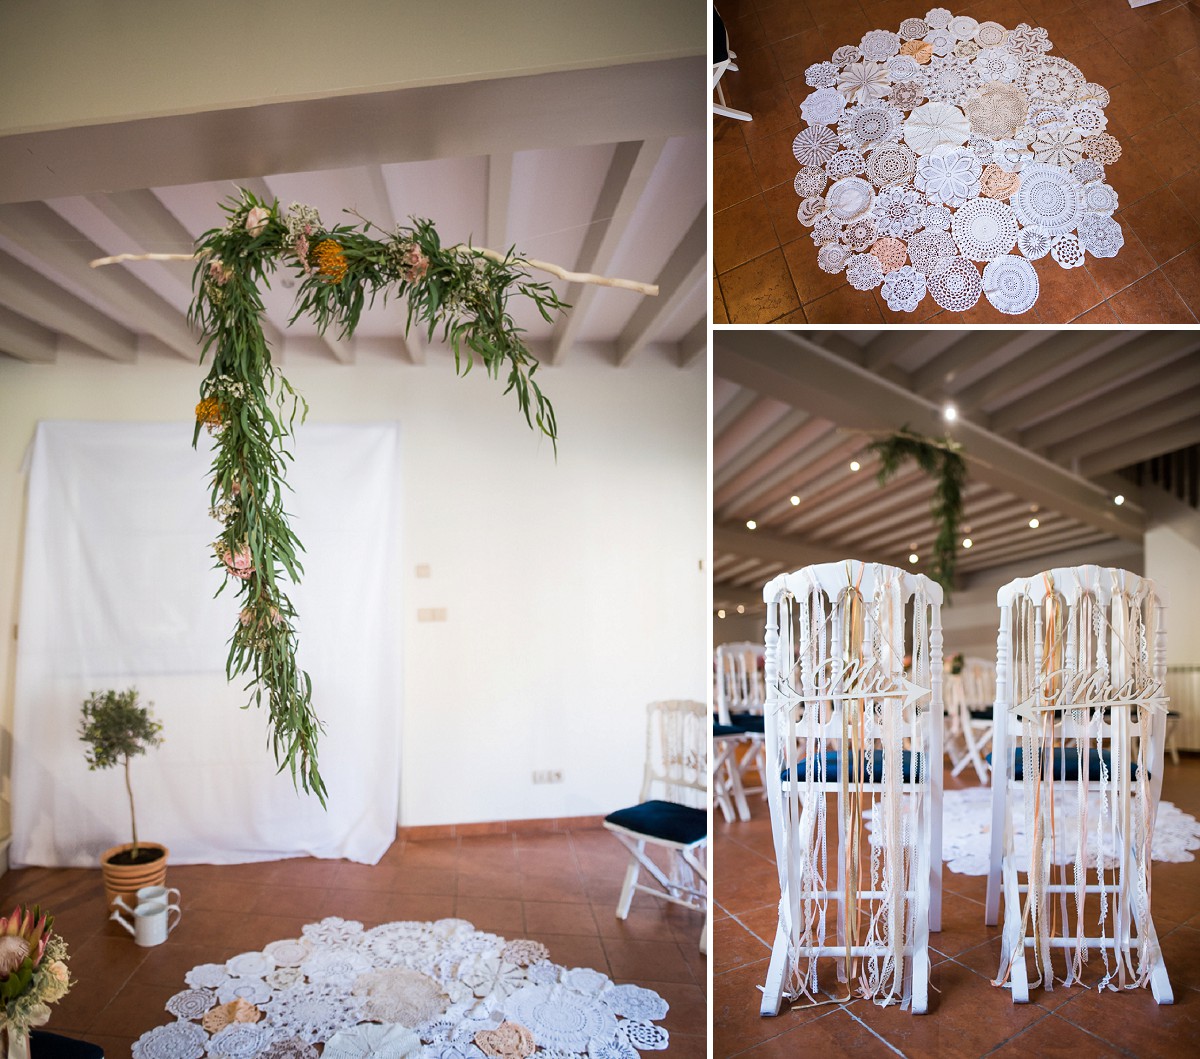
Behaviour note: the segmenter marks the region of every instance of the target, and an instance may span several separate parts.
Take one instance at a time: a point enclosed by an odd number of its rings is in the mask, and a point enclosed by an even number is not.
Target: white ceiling
[[[191,263],[129,263],[91,270],[90,259],[122,252],[188,252],[195,237],[224,220],[217,204],[242,184],[263,195],[315,205],[328,225],[353,221],[343,210],[353,208],[385,229],[414,216],[433,219],[443,240],[508,249],[574,269],[659,284],[659,297],[552,281],[559,295],[576,307],[552,325],[525,306],[512,306],[536,357],[568,364],[581,348],[621,366],[664,357],[683,366],[701,361],[706,347],[706,107],[699,87],[705,43],[704,19],[696,19],[685,58],[678,47],[604,65],[577,58],[572,68],[529,74],[508,54],[503,67],[460,76],[453,82],[383,90],[373,83],[320,97],[261,102],[225,101],[155,113],[155,83],[142,86],[146,104],[138,116],[95,117],[31,131],[11,116],[0,126],[0,355],[31,362],[52,362],[64,350],[127,363],[149,354],[197,358],[197,344],[184,319],[190,300]],[[276,346],[352,362],[364,348],[421,363],[446,352],[403,337],[403,306],[371,308],[350,343],[318,338],[312,324],[287,325],[292,299],[287,281],[266,294],[268,337]],[[77,86],[81,114],[88,85]]]
[[[948,433],[961,443],[968,462],[964,533],[974,544],[958,556],[959,583],[967,586],[1013,568],[1041,569],[1039,561],[1104,563],[1140,550],[1149,508],[1170,497],[1148,483],[1142,488],[1115,473],[1136,463],[1200,443],[1200,331],[1019,330],[1014,328],[966,331],[900,329],[884,330],[714,331],[714,607],[724,608],[761,602],[761,587],[779,571],[850,557],[907,567],[910,550],[927,561],[935,533],[929,509],[933,483],[911,464],[880,488],[877,460],[865,451],[872,439],[906,425],[927,436]],[[947,428],[940,413],[947,400],[958,406],[959,422]],[[1127,497],[1122,507],[1112,503],[1117,492]]]

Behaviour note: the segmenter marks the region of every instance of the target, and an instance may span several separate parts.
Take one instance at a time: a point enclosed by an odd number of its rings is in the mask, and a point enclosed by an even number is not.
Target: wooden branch
[[[550,274],[571,283],[583,283],[629,290],[648,296],[658,296],[659,286],[626,279],[605,277],[589,273],[572,272],[552,263],[531,259],[517,257],[510,260]],[[197,259],[195,254],[148,253],[137,254],[125,253],[93,260],[89,264],[93,268],[129,261],[189,261]],[[502,263],[510,259],[505,254],[489,249],[460,244],[449,249],[469,252]]]

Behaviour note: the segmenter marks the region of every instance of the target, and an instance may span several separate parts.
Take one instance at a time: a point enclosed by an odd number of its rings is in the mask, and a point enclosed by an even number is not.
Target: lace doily
[[[873,289],[881,283],[884,277],[882,265],[878,258],[868,253],[854,254],[845,268],[845,273],[850,286],[857,290],[864,291]]]
[[[918,107],[910,113],[904,124],[903,135],[906,143],[919,155],[926,155],[943,146],[958,147],[966,142],[970,129],[969,123],[964,113],[957,107],[945,102],[929,102]]]
[[[891,92],[891,83],[884,64],[873,62],[859,62],[850,64],[840,71],[836,87],[849,103],[866,103],[886,97]]]
[[[1040,286],[1036,270],[1026,258],[1010,255],[1005,255],[988,262],[984,269],[982,279],[984,293],[992,305],[1000,312],[1012,315],[1019,315],[1031,309],[1038,297]]]
[[[822,196],[827,185],[827,179],[824,170],[817,166],[806,166],[798,172],[794,180],[794,185],[797,195],[803,198]]]
[[[533,1054],[536,1048],[532,1034],[528,1028],[512,1022],[504,1022],[499,1027],[478,1031],[475,1035],[475,1043],[486,1055],[499,1059],[524,1059]]]
[[[511,995],[503,1006],[507,1017],[529,1028],[536,1043],[544,1048],[557,1048],[569,1051],[583,1051],[593,1037],[605,1037],[618,1027],[616,1017],[598,996],[583,994],[561,985],[553,986],[527,986]]]
[[[589,1042],[587,1051],[588,1059],[636,1059],[638,1053],[621,1032],[614,1032],[606,1038],[593,1040]]]
[[[981,876],[987,874],[990,856],[991,792],[986,786],[944,791],[943,799],[943,858],[949,869],[959,874]],[[1151,847],[1151,859],[1162,862],[1188,862],[1194,860],[1194,851],[1200,850],[1200,822],[1168,801],[1159,801]],[[1073,790],[1055,790],[1056,827],[1060,827],[1055,844],[1056,863],[1065,864],[1073,861],[1077,835],[1078,801]],[[1025,829],[1024,812],[1013,812],[1013,823],[1017,870],[1027,872],[1029,865],[1029,837]],[[1106,867],[1113,867],[1118,859],[1109,834],[1103,852]],[[1089,820],[1096,821],[1100,809],[1099,792],[1089,793]],[[1089,828],[1089,841],[1094,841],[1095,826]],[[1094,849],[1088,867],[1096,866]],[[868,825],[874,843],[875,837],[872,820]]]
[[[893,311],[914,312],[925,295],[927,288],[925,274],[911,266],[906,265],[885,275],[881,292],[888,307]]]
[[[1008,200],[1020,185],[1020,174],[1008,173],[998,166],[994,165],[987,165],[982,175],[980,195],[1001,200]]]
[[[208,1055],[225,1059],[251,1059],[260,1055],[263,1050],[275,1037],[275,1029],[264,1023],[236,1022],[226,1026],[214,1035],[208,1043]]]
[[[254,978],[232,977],[220,986],[217,992],[217,998],[223,1005],[240,999],[252,1004],[259,1004],[269,999],[272,991],[270,986],[263,978]]]
[[[132,1046],[132,1059],[201,1059],[205,1054],[209,1038],[201,1026],[194,1022],[181,1020],[154,1029],[142,1035]]]
[[[914,268],[927,275],[955,256],[957,251],[953,236],[947,231],[927,229],[917,233],[908,241],[909,256]]]
[[[1011,202],[1021,225],[1033,225],[1051,234],[1064,234],[1076,228],[1082,214],[1081,185],[1069,171],[1056,166],[1039,163],[1032,163],[1022,168],[1020,185]]]
[[[846,98],[834,88],[821,88],[810,94],[801,104],[801,117],[811,125],[832,125],[838,121],[846,107]]]
[[[886,274],[904,265],[907,259],[907,244],[900,239],[888,236],[875,241],[869,249],[870,254],[879,260],[882,270]]]
[[[869,212],[874,201],[875,195],[873,187],[867,180],[852,176],[837,180],[826,193],[825,200],[828,211],[837,221],[844,223],[853,221]]]
[[[887,187],[876,196],[872,209],[872,215],[877,230],[880,234],[902,238],[906,238],[914,234],[920,225],[926,202],[917,191],[911,188],[899,187]]]
[[[538,1050],[540,1059],[577,1059],[594,1041],[629,1059],[666,1046],[666,1032],[652,1023],[667,1016],[667,1004],[656,992],[631,984],[615,985],[607,974],[587,967],[565,968],[549,961],[546,946],[529,938],[509,941],[460,919],[387,923],[365,932],[361,923],[331,917],[303,928],[302,937],[271,942],[260,951],[242,953],[223,964],[201,964],[185,976],[191,986],[169,998],[165,1007],[177,1020],[143,1034],[133,1046],[134,1059],[251,1059],[316,1059],[315,1045],[324,1045],[324,1055],[341,1055],[350,1042],[376,1044],[364,1054],[391,1055],[382,1031],[402,1028],[403,1055],[429,1054],[446,1059],[483,1059],[483,1055],[526,1057]],[[244,988],[261,990],[270,998],[258,1007],[237,996],[221,1007],[214,1006],[222,990],[237,992]],[[270,983],[283,975],[288,986],[277,989]],[[877,268],[878,258],[865,254]]]
[[[420,1038],[410,1029],[399,1025],[361,1025],[351,1029],[339,1031],[324,1045],[323,1059],[406,1059],[420,1055],[422,1050]]]
[[[889,142],[876,147],[867,157],[866,172],[868,179],[876,186],[881,188],[895,184],[906,184],[912,180],[915,170],[915,154],[905,143]]]
[[[1040,289],[1026,262],[1049,255],[1061,268],[1079,267],[1087,258],[1114,256],[1124,243],[1120,225],[1111,218],[1119,205],[1104,170],[1120,158],[1120,144],[1107,130],[1108,91],[1071,62],[1054,54],[1046,30],[1022,22],[1012,28],[934,7],[922,18],[905,18],[897,32],[873,28],[857,44],[837,48],[830,61],[808,65],[804,80],[813,89],[799,107],[807,124],[793,140],[793,152],[801,167],[795,178],[798,223],[810,227],[820,269],[831,274],[845,273],[850,286],[865,292],[881,286],[890,309],[914,311],[926,291],[943,307],[961,312],[977,301],[984,282],[972,262],[997,263],[986,286],[990,300],[1003,311],[1019,314]],[[627,1044],[617,1037],[601,1045],[618,1051]]]
[[[938,305],[945,309],[959,312],[969,310],[977,303],[982,290],[980,273],[974,264],[962,257],[953,257],[927,277],[927,289]]]
[[[189,989],[176,994],[167,1001],[165,1008],[168,1012],[181,1019],[199,1019],[217,1003],[216,994],[209,989]]]
[[[954,213],[951,230],[962,256],[978,262],[990,261],[1008,254],[1016,243],[1018,226],[1015,215],[1007,204],[995,198],[973,198]]]
[[[918,161],[915,179],[916,189],[923,191],[930,202],[953,206],[961,206],[969,199],[978,194],[982,168],[978,159],[966,148],[939,147]]]
[[[902,112],[893,106],[877,102],[854,107],[843,113],[838,123],[838,134],[844,146],[856,150],[867,150],[897,139],[901,133],[903,118]]]
[[[1035,226],[1027,226],[1021,228],[1018,234],[1018,248],[1025,257],[1031,260],[1036,260],[1045,256],[1050,250],[1052,236],[1048,233]]]
[[[1078,234],[1079,243],[1085,251],[1099,258],[1110,258],[1115,256],[1124,243],[1124,237],[1120,224],[1109,215],[1101,213],[1092,213],[1084,216],[1079,225]]]

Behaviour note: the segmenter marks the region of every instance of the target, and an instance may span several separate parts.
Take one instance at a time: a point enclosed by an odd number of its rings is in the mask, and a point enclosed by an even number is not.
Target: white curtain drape
[[[329,791],[328,810],[293,789],[289,774],[277,774],[269,746],[265,710],[246,709],[242,678],[228,684],[224,674],[227,642],[239,609],[232,585],[214,600],[222,575],[213,568],[211,546],[219,525],[209,517],[207,435],[193,452],[190,424],[42,422],[37,429],[31,457],[16,674],[12,775],[13,835],[10,857],[13,865],[92,866],[103,849],[129,840],[129,814],[121,768],[89,772],[78,736],[80,705],[90,691],[137,686],[164,726],[165,743],[131,765],[140,839],[168,845],[174,863],[230,863],[306,854],[376,863],[396,835],[400,770],[401,670],[399,430],[397,424],[302,426],[295,441],[287,507],[304,548],[305,579],[290,592],[299,612],[300,663],[312,676],[314,705],[326,728],[320,747],[320,767]]]

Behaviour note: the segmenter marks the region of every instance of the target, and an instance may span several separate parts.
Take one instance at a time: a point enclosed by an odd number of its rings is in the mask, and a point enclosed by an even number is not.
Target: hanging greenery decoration
[[[341,338],[352,335],[364,309],[378,298],[406,297],[408,331],[416,324],[432,340],[439,337],[454,351],[456,373],[466,375],[478,357],[490,378],[503,377],[527,423],[557,443],[555,411],[534,380],[537,365],[506,308],[514,295],[531,300],[547,321],[566,307],[547,283],[531,281],[526,262],[517,256],[459,246],[443,247],[433,223],[424,219],[386,233],[359,217],[361,224],[326,228],[313,208],[295,203],[286,210],[244,191],[222,205],[228,222],[198,239],[189,321],[203,334],[202,357],[211,356],[210,371],[201,384],[193,445],[204,427],[216,438],[211,476],[211,513],[222,527],[214,543],[216,567],[228,575],[217,594],[232,582],[242,604],[225,665],[230,680],[244,675],[255,706],[267,705],[273,750],[280,769],[289,768],[294,783],[325,802],[327,791],[318,769],[318,737],[322,727],[312,704],[312,681],[297,663],[296,613],[282,585],[300,580],[302,545],[290,527],[284,507],[289,438],[308,406],[273,364],[263,330],[262,292],[276,268],[291,269],[299,285],[293,321],[303,316],[314,320],[322,334],[333,325]]]
[[[930,510],[937,530],[929,574],[948,594],[952,586],[958,547],[958,529],[963,517],[963,490],[967,475],[966,463],[961,453],[961,446],[949,438],[929,438],[910,431],[906,425],[896,433],[868,444],[868,449],[878,457],[880,465],[877,477],[880,485],[884,485],[907,460],[913,460],[923,472],[935,480],[935,489]]]

